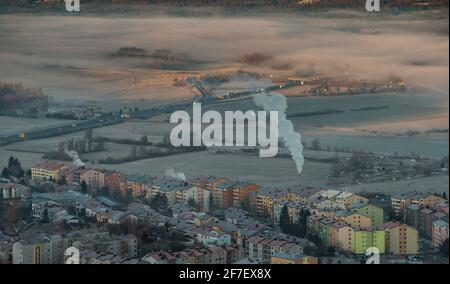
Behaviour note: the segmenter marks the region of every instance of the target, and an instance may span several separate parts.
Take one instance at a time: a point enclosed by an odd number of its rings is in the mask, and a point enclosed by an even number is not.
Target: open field
[[[0,116],[0,136],[25,130],[29,130],[42,127],[49,126],[57,125],[65,123],[70,123],[70,120],[61,120],[49,118],[30,118],[20,117],[4,116]]]
[[[330,165],[324,163],[308,162],[301,177],[299,177],[296,171],[294,162],[290,159],[280,158],[271,158],[269,164],[266,158],[261,158],[257,156],[244,156],[213,154],[207,152],[191,153],[160,158],[149,159],[118,165],[99,165],[97,166],[112,169],[119,169],[127,173],[136,173],[158,175],[164,175],[168,167],[184,173],[188,177],[192,177],[202,175],[210,175],[223,176],[256,182],[263,184],[291,184],[300,183],[316,185],[325,185],[324,176],[328,174]]]
[[[438,158],[448,155],[448,132],[425,133],[434,129],[448,129],[449,108],[448,19],[417,18],[413,15],[370,17],[343,17],[337,18],[292,16],[228,17],[223,16],[194,18],[168,17],[81,17],[42,15],[0,15],[0,39],[1,82],[21,82],[29,87],[40,88],[56,102],[53,108],[66,108],[79,104],[94,104],[106,111],[127,107],[142,109],[164,103],[189,99],[199,94],[183,81],[191,76],[234,74],[240,70],[260,75],[261,79],[233,77],[231,81],[218,84],[214,96],[245,88],[257,88],[280,82],[280,78],[315,73],[330,77],[344,75],[350,79],[384,80],[396,75],[406,81],[407,92],[333,97],[289,97],[287,112],[296,129],[307,143],[319,137],[321,145],[351,150],[362,150],[382,154],[408,154],[412,153]],[[246,179],[265,184],[303,183],[323,186],[330,164],[307,162],[302,177],[297,176],[293,160],[281,158],[260,158],[256,156],[216,154],[201,152],[149,159],[118,165],[97,165],[130,173],[163,174],[168,166],[189,176],[213,174]],[[167,122],[168,114],[144,121],[131,120],[121,124],[94,129],[94,134],[109,137],[139,139],[144,134],[152,141],[160,141],[173,127]],[[0,147],[0,166],[4,166],[10,155],[18,156],[24,166],[29,167],[36,163],[44,152],[53,150],[58,142],[73,137],[83,137],[84,131],[63,136],[23,142]],[[55,120],[0,117],[0,134],[67,122]],[[93,160],[110,156],[121,157],[129,153],[130,146],[108,143],[108,151],[85,154],[81,158]],[[254,110],[256,105],[249,99],[205,106],[203,110]],[[189,60],[159,62],[151,55],[155,50],[168,48],[177,54],[185,54]],[[149,54],[141,58],[117,57],[110,56],[124,46],[143,48]],[[245,64],[240,60],[245,53],[261,52],[270,56],[270,61],[255,65]],[[331,152],[313,153],[317,157],[335,155]],[[282,91],[287,95],[296,95],[297,89]],[[410,136],[406,135],[408,131],[420,132]],[[391,187],[405,190],[396,183]],[[339,110],[335,114],[328,110]]]
[[[409,180],[377,183],[366,184],[356,185],[345,187],[351,192],[380,192],[389,194],[397,192],[407,192],[411,191],[424,192],[433,192],[441,193],[446,192],[448,197],[449,191],[449,176],[437,176],[426,178]]]

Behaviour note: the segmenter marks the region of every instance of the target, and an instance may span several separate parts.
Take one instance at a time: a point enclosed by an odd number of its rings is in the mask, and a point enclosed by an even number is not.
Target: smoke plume
[[[71,157],[73,161],[73,164],[80,167],[85,166],[85,164],[80,158],[77,152],[72,150],[71,151],[65,150],[65,153]]]
[[[171,177],[183,180],[186,180],[186,178],[185,174],[181,172],[177,172],[172,168],[167,168],[166,171],[166,175]]]
[[[262,93],[258,95],[254,96],[254,101],[257,106],[262,107],[266,111],[278,111],[279,129],[279,134],[288,148],[293,159],[296,165],[299,176],[303,169],[304,162],[303,149],[302,141],[300,133],[295,132],[293,125],[291,121],[287,119],[286,111],[287,107],[287,101],[286,97],[280,94],[272,92],[271,94],[266,93]]]

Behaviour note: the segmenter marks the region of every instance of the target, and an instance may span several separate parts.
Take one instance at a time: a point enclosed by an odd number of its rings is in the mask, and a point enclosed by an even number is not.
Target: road
[[[67,123],[46,127],[27,130],[0,136],[0,146],[14,143],[26,140],[39,139],[50,137],[60,136],[66,134],[81,131],[87,129],[96,128],[125,122],[127,119],[122,115],[108,114],[100,117],[77,122]],[[295,86],[296,84],[275,85],[261,89],[253,89],[235,93],[230,93],[226,98],[217,98],[211,95],[203,86],[202,82],[199,80],[191,77],[187,80],[193,87],[197,88],[202,95],[199,101],[204,104],[225,102],[229,99],[233,99],[246,97],[256,93],[260,93],[266,91],[271,91]],[[186,109],[192,106],[193,101],[198,101],[198,98],[195,98],[187,100],[159,106],[154,108],[145,109],[133,112],[130,115],[131,118],[146,119],[165,113],[169,113],[178,110]]]

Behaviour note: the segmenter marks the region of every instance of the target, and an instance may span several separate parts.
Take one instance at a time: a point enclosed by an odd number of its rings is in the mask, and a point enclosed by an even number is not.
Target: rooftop
[[[60,163],[52,162],[47,160],[40,163],[39,163],[32,168],[46,169],[44,170],[54,171],[60,169],[64,167],[66,167],[66,165],[62,163]]]

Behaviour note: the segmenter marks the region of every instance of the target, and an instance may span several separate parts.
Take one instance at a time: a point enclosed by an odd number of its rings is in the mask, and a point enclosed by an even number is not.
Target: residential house
[[[311,256],[294,254],[290,253],[278,253],[271,256],[271,264],[318,264],[318,258],[316,257]]]
[[[433,222],[432,229],[432,242],[433,246],[438,247],[440,247],[443,242],[449,239],[449,225],[448,221],[446,222],[443,220],[437,220]]]
[[[13,243],[13,251],[12,256],[13,264],[52,264],[52,246],[50,240],[46,238],[33,238],[29,239],[23,240]]]
[[[354,237],[354,232],[353,228],[346,223],[342,221],[340,221],[332,224],[331,223],[330,230],[330,240],[329,242],[331,247],[337,248],[346,251],[351,252],[353,251],[354,243],[353,239]]]
[[[382,230],[355,230],[353,234],[353,254],[365,254],[368,248],[373,247],[377,248],[380,253],[385,253],[385,236],[386,232]]]
[[[121,181],[119,185],[120,192],[121,192],[123,196],[127,196],[131,195],[134,199],[141,196],[145,196],[148,191],[150,191],[150,188],[146,185],[152,182],[155,178],[147,175],[130,175],[126,177],[126,179]]]
[[[25,198],[29,197],[31,193],[31,189],[30,188],[20,184],[14,183],[0,183],[0,199],[6,200],[9,199],[14,199]]]
[[[406,208],[410,205],[412,204],[412,200],[415,193],[413,192],[398,192],[400,193],[396,193],[391,196],[391,206],[394,213],[398,216],[404,216]]]
[[[58,182],[62,179],[60,173],[68,168],[65,164],[48,161],[44,161],[40,163],[39,163],[31,168],[31,175],[33,180],[44,181],[42,180]]]
[[[385,230],[385,237],[386,242],[385,245],[386,251],[393,254],[405,255],[416,254],[418,253],[418,245],[419,235],[417,229],[408,225],[395,221],[391,221],[381,225],[380,230]]]
[[[383,208],[380,207],[370,203],[355,202],[348,206],[348,209],[368,217],[372,220],[372,225],[373,227],[377,227],[384,223],[384,212]]]
[[[356,212],[348,211],[342,211],[337,213],[337,220],[340,220],[350,225],[353,229],[358,230],[363,230],[361,229],[369,230],[373,228],[373,222],[371,218],[369,217]]]
[[[345,205],[343,206],[348,206],[357,202],[360,203],[366,203],[369,201],[368,198],[361,196],[357,194],[345,191],[342,191],[341,193],[335,196],[334,197],[334,201],[338,203]]]

